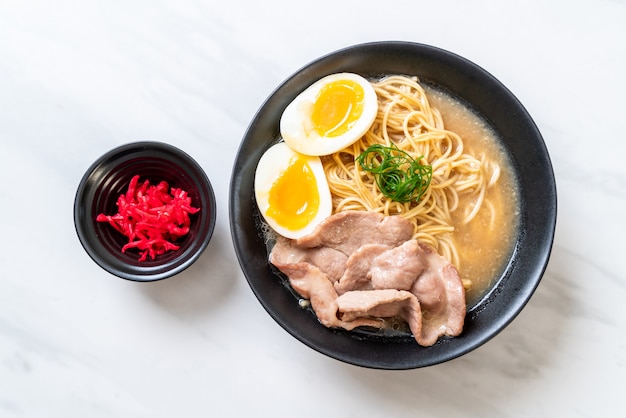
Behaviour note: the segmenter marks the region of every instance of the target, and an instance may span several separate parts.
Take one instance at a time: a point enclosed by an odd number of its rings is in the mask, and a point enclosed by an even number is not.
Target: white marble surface
[[[0,417],[192,417],[221,416],[340,417],[554,417],[620,416],[626,379],[626,275],[622,240],[626,225],[626,101],[626,4],[623,0],[502,2],[496,1],[461,1],[343,2],[322,0],[306,4],[268,0],[260,2],[178,0],[136,1],[0,0],[0,177],[3,182],[0,205]],[[436,45],[467,57],[495,75],[519,97],[537,122],[552,156],[559,195],[559,218],[552,257],[541,285],[521,315],[495,339],[462,358],[431,368],[399,372],[376,371],[347,365],[312,351],[287,334],[266,314],[250,290],[238,266],[231,241],[227,209],[230,172],[238,145],[251,118],[270,92],[291,73],[316,57],[352,44],[378,40],[406,40]],[[113,146],[140,139],[157,139],[176,145],[196,157],[212,180],[219,203],[218,224],[210,246],[197,263],[176,278],[151,284],[131,283],[105,273],[84,252],[73,229],[72,204],[78,181],[90,163]]]

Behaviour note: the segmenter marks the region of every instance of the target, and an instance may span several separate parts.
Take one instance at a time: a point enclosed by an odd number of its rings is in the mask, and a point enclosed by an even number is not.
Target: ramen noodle
[[[510,245],[501,245],[511,241],[515,227],[515,209],[516,195],[512,174],[501,168],[509,164],[492,130],[477,116],[445,94],[430,88],[426,90],[415,77],[390,76],[372,82],[378,97],[379,107],[377,117],[368,132],[358,141],[351,146],[322,159],[333,199],[334,212],[353,210],[375,211],[387,216],[399,215],[411,221],[414,229],[413,238],[429,245],[455,265],[461,274],[465,287],[476,292],[488,284],[475,282],[490,282],[497,269],[495,265],[502,266],[497,260],[490,259],[491,272],[479,271],[471,265],[486,261],[483,256],[476,260],[475,248],[497,247],[501,259],[509,252]],[[377,186],[374,176],[357,164],[357,157],[374,144],[397,147],[421,163],[432,167],[431,183],[418,201],[398,202],[385,197]],[[455,124],[463,131],[463,136],[448,127]],[[494,259],[490,250],[481,252]],[[437,102],[437,108],[431,103],[433,98]],[[507,224],[509,232],[503,232]],[[438,108],[446,108],[440,113]]]

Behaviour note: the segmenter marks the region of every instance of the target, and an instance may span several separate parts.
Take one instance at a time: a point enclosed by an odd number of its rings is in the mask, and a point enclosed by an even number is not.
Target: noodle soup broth
[[[485,295],[504,270],[514,248],[519,226],[519,195],[516,178],[510,160],[497,135],[487,122],[468,107],[448,94],[436,88],[425,86],[426,93],[432,106],[439,110],[446,128],[459,134],[463,139],[466,152],[475,155],[484,154],[487,160],[492,161],[501,168],[498,181],[486,190],[485,201],[489,203],[479,211],[473,220],[463,225],[461,211],[452,212],[452,219],[455,230],[452,234],[452,240],[456,246],[459,259],[457,268],[462,279],[471,283],[466,292],[468,310],[476,305]],[[473,205],[472,198],[466,195],[459,195],[459,209]]]

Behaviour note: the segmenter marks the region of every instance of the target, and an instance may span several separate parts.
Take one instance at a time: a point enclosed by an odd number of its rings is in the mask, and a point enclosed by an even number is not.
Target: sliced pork
[[[320,322],[327,327],[340,327],[349,330],[359,326],[370,326],[375,327],[379,326],[379,321],[369,318],[360,318],[354,319],[349,322],[344,322],[338,318],[337,294],[332,283],[326,274],[316,266],[307,262],[283,263],[275,257],[272,252],[271,262],[288,277],[290,284],[294,290],[304,298],[309,300]]]
[[[309,235],[299,238],[296,242],[298,246],[306,248],[321,247],[330,247],[342,252],[348,256],[365,244],[380,244],[394,247],[410,239],[413,234],[413,227],[410,222],[399,216],[384,216],[376,212],[358,211],[347,211],[338,213],[327,218]]]
[[[433,345],[439,337],[444,335],[457,336],[462,332],[466,310],[465,291],[457,271],[452,264],[438,254],[428,246],[420,245],[423,249],[427,267],[418,278],[411,288],[411,292],[419,299],[422,310],[423,318],[422,332],[419,340],[421,345]]]
[[[321,323],[328,327],[341,327],[349,330],[361,326],[381,327],[383,323],[382,318],[399,316],[407,322],[417,342],[424,346],[432,346],[442,335],[455,336],[462,332],[466,310],[464,289],[456,268],[431,248],[412,239],[413,229],[411,223],[398,216],[385,217],[375,212],[347,211],[330,216],[310,234],[297,240],[279,238],[270,255],[270,262],[285,274],[294,290],[310,301],[312,307]]]
[[[389,289],[410,290],[414,283],[425,268],[425,260],[423,255],[424,251],[418,244],[416,240],[409,240],[396,247],[383,252],[372,261],[370,273],[372,286],[376,289]]]
[[[349,322],[363,318],[388,318],[398,316],[404,319],[408,324],[414,336],[421,336],[422,318],[420,305],[417,298],[412,293],[403,290],[387,289],[375,290],[351,291],[347,292],[337,298],[338,309],[342,320]]]
[[[340,295],[350,290],[363,290],[372,289],[371,273],[372,263],[377,257],[392,248],[381,244],[365,244],[352,253],[347,259],[344,272],[341,278],[335,284],[336,291]]]
[[[303,248],[296,245],[295,241],[279,236],[276,244],[273,248],[271,255],[273,259],[272,264],[277,265],[277,263],[282,265],[289,264],[301,263],[305,262],[316,266],[327,275],[329,280],[336,282],[341,278],[345,271],[348,258],[345,254],[332,248],[327,247],[307,248]]]

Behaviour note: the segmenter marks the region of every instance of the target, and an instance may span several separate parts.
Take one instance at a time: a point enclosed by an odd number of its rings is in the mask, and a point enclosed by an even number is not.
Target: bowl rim
[[[512,322],[526,305],[541,281],[549,260],[555,233],[557,210],[556,182],[548,151],[542,136],[530,115],[514,94],[503,84],[480,66],[457,54],[431,45],[404,41],[377,41],[348,46],[314,59],[294,72],[275,88],[261,105],[251,121],[240,143],[232,169],[229,197],[230,226],[232,238],[239,264],[251,289],[265,310],[286,331],[301,342],[318,352],[345,363],[369,368],[398,370],[425,367],[448,361],[474,350],[493,338]],[[271,285],[273,293],[268,290],[269,284],[260,284],[258,278],[267,276],[270,267],[249,254],[260,243],[245,230],[254,226],[253,220],[242,217],[244,211],[255,205],[253,193],[251,200],[242,187],[250,185],[250,180],[242,178],[256,163],[264,150],[259,150],[259,141],[254,142],[254,133],[262,129],[270,133],[272,128],[267,120],[278,109],[283,108],[305,87],[323,76],[335,72],[350,71],[369,76],[353,69],[364,63],[387,59],[408,61],[407,67],[421,69],[425,57],[433,61],[429,65],[436,71],[444,71],[442,77],[460,77],[467,96],[476,94],[480,87],[493,96],[490,100],[501,100],[515,112],[510,115],[513,125],[519,125],[532,141],[535,172],[528,174],[527,161],[514,160],[513,164],[519,176],[523,169],[525,184],[520,183],[520,234],[508,265],[492,289],[466,316],[466,326],[460,337],[442,338],[432,347],[420,347],[413,341],[414,347],[406,349],[401,341],[362,340],[346,331],[329,329],[318,323],[318,329],[312,329],[310,317],[304,327],[284,312],[297,316],[297,308],[289,310],[278,305],[285,302],[285,297],[278,295],[279,284]],[[468,103],[493,125],[493,119],[474,103]],[[442,82],[442,86],[464,101],[464,95]],[[414,74],[431,82],[418,70]],[[516,143],[511,146],[517,149],[525,145]],[[502,298],[508,295],[507,303],[503,305]],[[367,349],[360,349],[359,343],[366,345]],[[386,64],[371,64],[380,67]],[[265,148],[271,143],[268,138]]]
[[[157,281],[177,275],[193,264],[202,254],[210,242],[216,223],[216,198],[211,182],[199,163],[192,157],[181,149],[165,142],[153,140],[142,140],[122,144],[111,149],[100,156],[90,165],[80,180],[74,198],[73,214],[75,231],[83,248],[92,260],[103,269],[113,275],[130,281],[143,282]],[[91,206],[97,187],[105,172],[110,172],[109,168],[114,169],[118,167],[118,163],[129,159],[133,156],[144,156],[162,159],[171,162],[176,161],[183,169],[186,176],[194,179],[201,206],[210,210],[200,210],[197,222],[202,222],[195,243],[185,251],[164,263],[150,263],[130,266],[121,262],[111,261],[113,257],[108,255],[108,250],[101,244],[94,226],[95,222],[88,215],[88,206]]]

